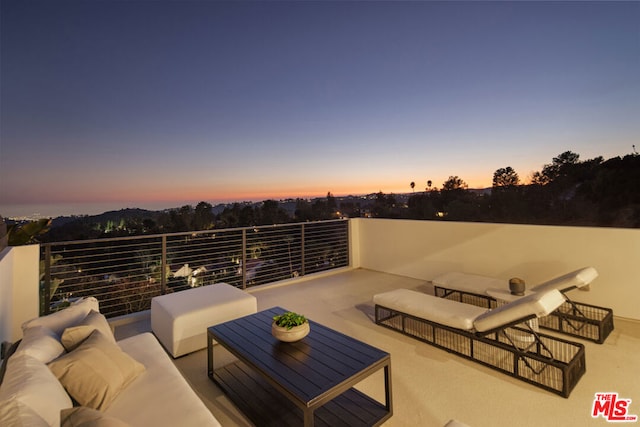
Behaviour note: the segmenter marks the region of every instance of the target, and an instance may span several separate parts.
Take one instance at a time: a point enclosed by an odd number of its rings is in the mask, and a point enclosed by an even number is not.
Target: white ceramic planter
[[[298,341],[305,337],[309,333],[310,329],[309,321],[299,326],[296,326],[290,329],[283,327],[277,326],[274,321],[272,324],[272,335],[277,339],[284,342],[293,342]]]

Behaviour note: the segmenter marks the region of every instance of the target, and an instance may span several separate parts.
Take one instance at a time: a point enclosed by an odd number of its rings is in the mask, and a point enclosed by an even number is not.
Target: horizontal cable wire
[[[98,239],[41,244],[40,293],[42,314],[62,308],[75,299],[90,296],[96,297],[100,302],[100,311],[111,317],[149,309],[154,296],[221,282],[243,289],[249,287],[285,280],[312,273],[349,266],[348,220],[327,221],[153,235]],[[51,255],[47,261],[47,251]],[[50,292],[46,292],[48,282]]]

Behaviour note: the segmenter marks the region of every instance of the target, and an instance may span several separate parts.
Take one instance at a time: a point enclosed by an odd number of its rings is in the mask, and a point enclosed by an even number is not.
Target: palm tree
[[[415,186],[415,182],[412,181],[410,184],[410,186],[412,190],[413,193]]]
[[[432,185],[432,181],[430,180],[428,180],[427,183],[427,191],[429,191]]]

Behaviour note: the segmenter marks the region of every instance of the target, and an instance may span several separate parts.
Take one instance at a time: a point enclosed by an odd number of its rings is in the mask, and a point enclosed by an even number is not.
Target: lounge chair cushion
[[[581,288],[590,284],[599,275],[594,267],[585,267],[550,280],[540,284],[531,288],[532,291],[537,292],[544,292],[553,289],[557,289],[561,291],[566,291],[575,288]]]
[[[473,323],[476,331],[481,332],[489,331],[514,322],[520,319],[532,316],[541,317],[549,314],[562,304],[565,300],[561,293],[554,289],[547,292],[536,292],[504,305],[500,306],[477,317]]]
[[[495,278],[472,274],[457,272],[450,272],[438,276],[432,280],[433,285],[449,289],[453,289],[478,294],[484,294],[486,289],[495,288],[501,289],[508,288],[508,280],[499,279]]]
[[[424,319],[428,320],[458,329],[469,330],[473,329],[474,320],[479,316],[487,312],[487,309],[468,304],[465,304],[406,289],[396,289],[396,290],[374,295],[373,299],[375,304],[396,310]]]
[[[443,288],[455,290],[482,295],[485,295],[488,289],[509,289],[509,280],[458,272],[450,272],[438,276],[432,280],[433,285]],[[576,288],[582,288],[590,284],[599,275],[594,267],[585,267],[579,269],[531,287],[526,286],[529,291],[538,292],[545,292],[553,289],[557,289],[561,291],[566,291]]]

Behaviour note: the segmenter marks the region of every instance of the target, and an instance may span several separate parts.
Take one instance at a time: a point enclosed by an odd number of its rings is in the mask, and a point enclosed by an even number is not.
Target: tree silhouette
[[[499,168],[494,172],[492,184],[494,188],[497,187],[509,187],[519,185],[519,177],[515,170],[509,166],[505,168]]]
[[[327,215],[326,219],[334,218],[338,209],[337,208],[337,203],[335,197],[330,193],[332,192],[328,192],[327,195]]]
[[[207,230],[213,228],[215,224],[215,216],[212,210],[213,208],[211,204],[203,201],[200,201],[196,206],[194,213],[193,223],[193,227],[197,230]]]
[[[438,206],[438,211],[442,212],[451,220],[478,220],[481,213],[477,208],[477,204],[475,200],[475,195],[467,190],[468,186],[467,183],[457,176],[450,176],[448,180],[444,182],[440,194]]]
[[[442,191],[464,190],[468,188],[468,185],[461,179],[457,176],[450,176],[447,181],[446,180],[443,184]]]
[[[340,209],[344,216],[351,218],[361,217],[361,203],[357,202],[349,201],[344,201],[340,203]]]
[[[296,201],[296,207],[294,213],[294,217],[296,221],[310,221],[314,219],[312,208],[310,203],[306,200],[299,198]]]
[[[412,190],[413,193],[415,186],[415,182],[412,181],[410,184],[410,186]]]
[[[280,207],[278,202],[274,200],[264,200],[260,209],[259,207],[259,225],[268,225],[288,222],[290,218],[286,212]]]
[[[488,208],[491,220],[498,222],[519,222],[526,210],[522,198],[522,192],[519,186],[519,175],[509,166],[497,169],[494,173],[492,184],[492,191],[489,197],[490,201]]]
[[[566,174],[571,165],[578,163],[579,155],[570,151],[565,151],[558,156],[553,158],[552,164],[546,164],[543,168],[541,172],[535,172],[531,181],[535,184],[546,185],[555,180],[561,175]]]
[[[173,209],[169,211],[169,221],[167,225],[168,231],[173,232],[178,232],[191,231],[192,227],[193,207],[189,205],[185,205],[177,209]]]
[[[392,194],[386,195],[380,191],[376,195],[376,197],[372,208],[372,212],[375,217],[394,218],[398,217],[399,215],[396,208],[397,204],[396,198]]]
[[[426,219],[434,219],[436,216],[436,210],[433,201],[436,197],[432,194],[424,194],[415,194],[409,197],[407,205],[408,211],[408,217],[411,219],[425,220]]]

